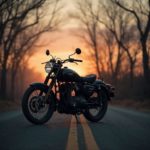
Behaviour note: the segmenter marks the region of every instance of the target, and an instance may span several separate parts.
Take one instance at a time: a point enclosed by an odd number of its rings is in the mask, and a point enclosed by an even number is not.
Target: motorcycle
[[[52,59],[42,64],[45,64],[45,71],[48,73],[44,82],[45,83],[33,83],[28,87],[23,96],[22,101],[22,109],[23,113],[27,120],[34,124],[43,124],[47,122],[52,116],[55,111],[60,113],[71,114],[76,116],[82,114],[84,115],[86,119],[92,122],[97,122],[103,118],[107,110],[108,102],[114,95],[114,88],[112,85],[108,84],[101,80],[97,79],[95,74],[91,74],[84,77],[79,76],[75,71],[66,67],[63,67],[63,64],[68,63],[66,62],[75,63],[82,62],[82,60],[75,59],[71,57],[75,54],[80,54],[81,50],[78,48],[76,48],[75,52],[68,57],[67,59],[63,60],[59,58],[54,57],[51,55],[49,50],[46,50],[46,55],[50,55]]]

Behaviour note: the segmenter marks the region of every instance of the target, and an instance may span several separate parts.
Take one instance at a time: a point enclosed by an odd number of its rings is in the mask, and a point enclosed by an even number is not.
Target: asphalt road
[[[51,120],[47,124],[39,126],[33,125],[26,120],[23,115],[21,111],[15,111],[0,113],[0,150],[66,150],[77,150],[81,149],[96,150],[98,149],[103,150],[150,150],[150,113],[143,113],[131,110],[124,109],[115,107],[109,107],[108,111],[106,115],[103,120],[98,123],[91,123],[85,120],[86,119],[82,116],[79,117],[80,123],[77,124],[75,118],[70,115],[63,115],[55,113]]]

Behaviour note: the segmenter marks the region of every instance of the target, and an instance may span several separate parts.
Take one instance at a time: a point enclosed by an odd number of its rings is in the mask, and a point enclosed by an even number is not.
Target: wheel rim
[[[44,99],[46,94],[45,94],[43,91],[41,95],[41,90],[35,90],[30,94],[28,102],[28,109],[30,114],[36,119],[41,120],[48,112],[49,108],[49,104],[44,102]]]
[[[101,104],[95,108],[92,108],[88,109],[88,110],[90,114],[90,115],[95,116],[99,115],[100,111],[101,112],[103,104],[101,100],[99,98],[100,95],[96,92],[94,92],[90,97],[90,101],[93,102],[97,102]]]

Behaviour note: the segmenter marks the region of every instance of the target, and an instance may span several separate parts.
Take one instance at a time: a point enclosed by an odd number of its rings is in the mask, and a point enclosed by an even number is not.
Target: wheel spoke
[[[45,94],[44,91],[40,97],[39,94],[41,91],[39,90],[34,90],[31,94],[29,98],[28,104],[28,108],[33,117],[37,119],[41,119],[46,114],[48,110],[48,104],[43,104],[42,106],[41,102],[44,98]]]
[[[98,107],[89,109],[89,113],[93,116],[94,116],[98,115],[101,110],[102,105],[101,107],[101,105],[99,106]],[[96,103],[94,102],[98,102],[98,104],[100,99],[99,98],[99,94],[96,92],[94,92],[91,96],[90,98],[91,102]]]

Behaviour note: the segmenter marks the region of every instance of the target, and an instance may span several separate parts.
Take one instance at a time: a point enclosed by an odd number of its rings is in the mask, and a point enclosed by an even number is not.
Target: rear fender
[[[93,83],[96,88],[96,90],[101,91],[101,90],[105,91],[105,92],[107,96],[108,100],[111,100],[109,94],[109,92],[105,83],[101,80],[97,80]]]

